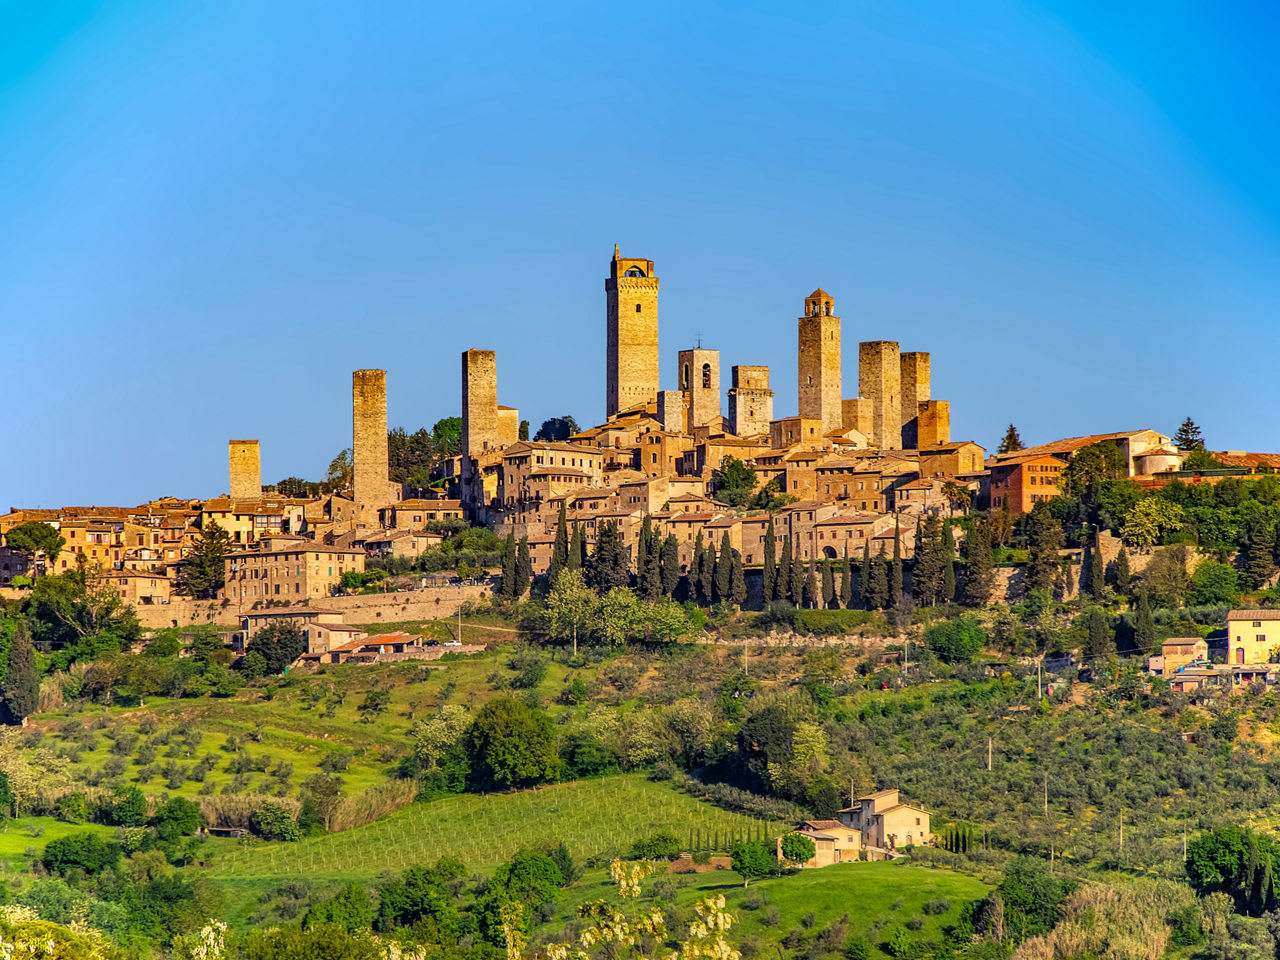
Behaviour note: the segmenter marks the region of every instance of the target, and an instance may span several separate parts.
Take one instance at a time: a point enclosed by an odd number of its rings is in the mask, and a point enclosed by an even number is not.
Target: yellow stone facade
[[[929,353],[919,352],[908,352],[900,354],[901,418],[902,448],[913,449],[920,446],[917,415],[920,405],[928,402],[931,397],[931,358]]]
[[[949,401],[930,400],[919,404],[917,416],[917,447],[922,450],[950,443],[950,406]],[[982,469],[980,464],[976,469]]]
[[[655,274],[653,261],[636,258],[621,258],[616,244],[609,277],[605,282],[607,298],[607,358],[606,413],[610,418],[623,410],[656,401],[659,389],[658,302],[659,280]]]
[[[732,386],[728,392],[728,405],[730,430],[740,438],[768,433],[773,416],[773,400],[774,394],[769,385],[769,366],[736,365],[732,368],[731,375]]]
[[[843,424],[841,340],[840,318],[834,315],[833,298],[819,288],[805,299],[804,315],[798,319],[798,352],[799,416],[822,421],[824,432],[839,430]]]
[[[499,409],[497,399],[496,353],[491,350],[470,349],[462,353],[462,453],[473,458],[479,454],[499,447]]]
[[[229,495],[232,500],[258,500],[261,496],[260,444],[258,440],[229,440]]]
[[[710,426],[718,430],[721,415],[720,400],[720,367],[719,352],[715,350],[697,348],[678,351],[678,381],[685,400],[687,412],[687,430],[691,431],[697,427]]]
[[[891,341],[868,341],[859,344],[859,378],[860,396],[867,399],[871,406],[871,443],[883,450],[901,449],[902,434],[901,411],[901,364],[899,343]]]
[[[392,486],[389,481],[386,393],[386,371],[379,369],[365,369],[353,371],[353,496],[359,512],[375,511],[392,498]]]

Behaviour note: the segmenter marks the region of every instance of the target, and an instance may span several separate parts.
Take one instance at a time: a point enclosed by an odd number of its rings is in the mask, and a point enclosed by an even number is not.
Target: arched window
[[[624,272],[624,277],[644,277],[645,275],[643,271],[638,267],[632,266]]]
[[[825,306],[825,316],[832,316],[832,305],[828,302]]]
[[[711,365],[708,363],[704,363],[702,367],[702,387],[705,389],[710,389],[712,384],[711,381]]]
[[[640,303],[636,303],[635,306],[635,312],[638,313],[642,312],[642,306]]]
[[[688,390],[690,386],[690,378],[689,365],[685,363],[682,368],[682,378],[681,389]]]

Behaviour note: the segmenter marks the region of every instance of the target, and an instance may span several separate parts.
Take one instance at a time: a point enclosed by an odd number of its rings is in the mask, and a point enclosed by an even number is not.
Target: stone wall
[[[773,392],[769,386],[769,368],[765,366],[740,366],[732,367],[732,386],[728,393],[728,404],[730,428],[736,436],[752,436],[769,432],[773,414]]]
[[[901,365],[899,343],[891,341],[872,341],[859,344],[859,394],[871,403],[871,442],[883,450],[900,449],[902,437],[901,408]]]
[[[949,401],[930,400],[919,404],[916,423],[916,437],[919,450],[951,443]]]
[[[229,491],[231,499],[235,501],[255,501],[261,497],[260,445],[258,440],[229,440]]]

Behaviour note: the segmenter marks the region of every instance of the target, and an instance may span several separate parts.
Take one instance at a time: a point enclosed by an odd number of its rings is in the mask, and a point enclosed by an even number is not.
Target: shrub
[[[681,852],[681,842],[674,834],[660,831],[648,837],[637,840],[633,845],[631,855],[637,859],[660,859],[675,860]]]
[[[52,872],[64,874],[75,868],[93,875],[119,862],[121,851],[117,845],[105,842],[96,835],[86,831],[55,839],[47,845],[41,859],[45,867]]]
[[[293,817],[288,810],[276,803],[264,803],[255,810],[250,819],[250,829],[257,835],[267,840],[296,841],[301,839],[302,834]]]
[[[925,632],[925,641],[937,656],[945,661],[953,663],[968,662],[978,655],[988,643],[988,635],[979,622],[967,615],[930,626]]]

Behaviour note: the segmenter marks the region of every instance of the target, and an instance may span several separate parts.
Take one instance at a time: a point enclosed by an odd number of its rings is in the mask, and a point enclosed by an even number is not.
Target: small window
[[[636,303],[635,306],[635,312],[637,313],[641,313],[642,311],[642,306],[640,303]]]

